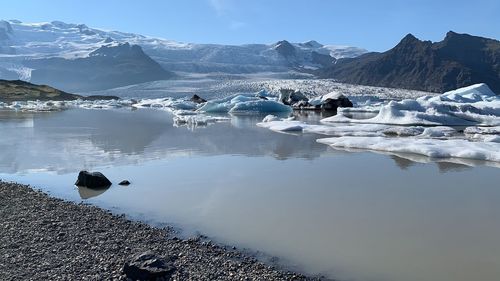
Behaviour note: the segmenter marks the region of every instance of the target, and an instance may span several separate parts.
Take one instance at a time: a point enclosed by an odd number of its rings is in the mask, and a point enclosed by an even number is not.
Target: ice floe
[[[201,114],[196,114],[198,115],[176,115],[173,117],[174,123],[177,126],[187,125],[188,126],[206,126],[211,123],[221,122],[226,121],[230,121],[231,119],[226,117],[212,116],[205,115]]]
[[[368,137],[337,137],[333,138],[325,138],[319,139],[316,141],[335,147],[361,149],[392,152],[401,153],[412,153],[424,155],[433,158],[461,158],[490,161],[500,162],[500,143],[492,142],[475,142],[462,139],[453,139],[441,140],[431,139],[409,138]]]

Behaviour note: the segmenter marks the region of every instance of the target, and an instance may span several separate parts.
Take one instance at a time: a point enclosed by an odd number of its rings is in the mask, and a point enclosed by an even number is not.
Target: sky
[[[16,0],[3,2],[0,11],[0,19],[16,19],[25,22],[44,22],[59,20],[70,23],[84,23],[90,27],[136,33],[183,42],[198,43],[240,44],[257,43],[273,43],[283,39],[292,42],[304,42],[310,40],[315,40],[323,44],[345,45],[361,47],[373,51],[384,51],[394,46],[407,34],[411,33],[423,40],[440,41],[449,30],[497,39],[500,39],[500,0],[370,0],[144,0],[140,1],[130,0]]]

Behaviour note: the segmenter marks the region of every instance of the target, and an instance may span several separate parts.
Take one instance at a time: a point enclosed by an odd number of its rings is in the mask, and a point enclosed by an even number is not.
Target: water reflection
[[[95,188],[91,188],[93,189],[83,186],[77,186],[78,192],[81,199],[88,199],[99,196],[100,195],[107,191],[110,187]]]
[[[279,134],[254,126],[263,116],[233,116],[230,122],[218,123],[208,127],[189,131],[186,127],[174,128],[171,114],[165,111],[144,109],[132,111],[126,109],[100,110],[72,109],[60,112],[43,113],[4,111],[0,120],[0,130],[2,134],[0,141],[0,171],[6,173],[25,173],[35,170],[43,170],[64,173],[74,172],[83,169],[92,170],[96,166],[120,165],[144,162],[155,159],[194,155],[223,155],[270,156],[280,159],[298,158],[313,159],[331,151],[327,146],[316,143],[314,135],[288,136]]]
[[[103,110],[74,109],[58,112],[30,112],[0,111],[0,131],[2,135],[0,142],[0,173],[29,173],[35,171],[50,171],[58,173],[66,173],[103,166],[142,163],[152,160],[181,156],[204,155],[222,155],[269,156],[282,160],[294,158],[314,159],[322,155],[360,150],[332,148],[314,141],[320,136],[312,134],[280,134],[254,126],[265,116],[247,115],[232,116],[230,121],[217,123],[206,127],[187,128],[174,126],[171,113],[165,111],[148,109],[131,110],[127,109]],[[417,163],[436,163],[437,168],[444,173],[449,171],[481,165],[486,165],[498,167],[498,163],[455,158],[451,159],[433,159],[420,155],[385,152],[375,152],[390,156],[401,169],[409,169]],[[297,119],[316,124],[323,117],[320,113],[308,111],[294,113]]]

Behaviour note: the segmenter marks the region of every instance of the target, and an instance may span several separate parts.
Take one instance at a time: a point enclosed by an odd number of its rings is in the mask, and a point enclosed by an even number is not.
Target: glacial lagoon
[[[500,205],[500,171],[486,162],[438,161],[421,156],[338,150],[315,141],[321,137],[315,134],[279,133],[255,126],[265,116],[255,115],[230,116],[230,120],[202,126],[178,125],[173,122],[171,113],[163,110],[122,108],[105,110],[77,109],[49,112],[0,111],[0,150],[0,179],[30,184],[56,197],[78,202],[90,203],[156,225],[174,225],[185,236],[201,233],[220,243],[246,249],[263,257],[269,257],[286,267],[313,275],[321,275],[338,280],[432,280],[455,281],[476,280],[495,281],[500,274]],[[73,185],[79,170],[102,171],[114,183],[109,189],[96,191],[79,189]],[[297,117],[312,124],[325,116],[310,113]],[[116,185],[124,178],[133,183],[126,187]]]

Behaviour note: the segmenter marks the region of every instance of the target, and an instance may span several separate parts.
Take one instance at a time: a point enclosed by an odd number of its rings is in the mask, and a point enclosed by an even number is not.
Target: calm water
[[[153,110],[75,110],[61,112],[31,113],[0,111],[0,178],[33,184],[57,197],[91,203],[155,224],[171,223],[189,232],[199,231],[221,242],[262,252],[280,258],[285,264],[308,273],[321,274],[341,280],[425,281],[430,280],[455,281],[470,280],[499,281],[500,274],[500,170],[477,162],[473,166],[444,162],[437,163],[410,155],[384,155],[367,152],[352,153],[334,150],[316,142],[317,135],[280,134],[254,126],[263,116],[234,116],[231,121],[200,128],[175,127],[168,112]],[[75,188],[73,184],[80,169],[99,170],[115,182],[128,178],[133,184],[127,187],[114,185],[107,190],[94,191]],[[308,117],[310,121],[320,118],[313,115]]]

